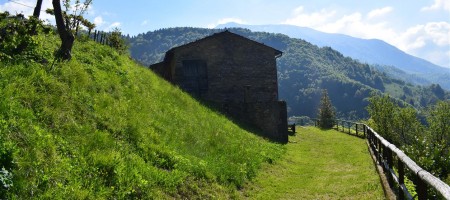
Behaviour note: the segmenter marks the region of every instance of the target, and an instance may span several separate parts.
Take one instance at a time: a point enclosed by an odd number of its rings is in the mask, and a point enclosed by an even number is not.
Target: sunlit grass
[[[180,90],[157,76],[148,69],[137,64],[125,55],[120,55],[108,46],[103,46],[90,41],[76,41],[73,51],[74,55],[71,61],[52,64],[54,59],[50,54],[43,55],[48,63],[31,62],[13,64],[0,62],[0,135],[7,147],[11,149],[14,165],[13,171],[13,185],[7,193],[11,199],[49,198],[54,199],[81,199],[142,198],[146,199],[187,198],[231,198],[236,194],[236,190],[256,175],[262,163],[276,160],[284,151],[283,146],[269,142],[239,127],[222,115],[206,107]],[[47,34],[45,48],[56,49],[58,45],[58,36]]]
[[[297,135],[289,138],[290,143],[286,145],[287,149],[287,153],[274,165],[266,165],[262,173],[258,175],[255,180],[255,184],[246,185],[242,191],[242,196],[251,199],[383,199],[384,195],[378,176],[369,154],[365,140],[339,132],[335,130],[328,130],[324,131],[314,127],[298,128],[297,129]]]

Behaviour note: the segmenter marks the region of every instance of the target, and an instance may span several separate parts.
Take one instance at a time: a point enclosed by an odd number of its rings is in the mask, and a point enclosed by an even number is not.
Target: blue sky
[[[86,17],[96,23],[98,28],[104,30],[109,30],[114,27],[118,27],[126,34],[134,35],[163,28],[183,26],[211,28],[219,24],[233,21],[246,24],[288,24],[309,27],[323,32],[347,34],[356,37],[369,39],[374,38],[383,40],[410,54],[426,59],[441,66],[450,67],[450,0],[339,0],[317,0],[313,1],[299,0],[198,0],[135,0],[131,1],[105,0],[94,0]],[[18,12],[31,15],[36,0],[0,0],[0,11]],[[51,7],[51,0],[44,0],[44,7]],[[51,16],[43,14],[42,18],[54,21]]]

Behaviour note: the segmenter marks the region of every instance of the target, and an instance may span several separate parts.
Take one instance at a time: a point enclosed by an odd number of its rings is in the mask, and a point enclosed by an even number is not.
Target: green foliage
[[[392,102],[390,97],[387,95],[379,96],[374,94],[369,100],[370,103],[367,109],[370,115],[371,120],[374,123],[368,124],[372,127],[381,135],[390,142],[398,145],[399,144],[396,136],[393,130],[394,125],[393,124],[394,120],[394,116],[396,112],[396,105]]]
[[[257,32],[252,32],[248,29],[232,28],[231,31],[279,50],[283,51],[283,56],[277,59],[278,71],[279,97],[287,102],[289,116],[303,116],[316,117],[322,89],[327,89],[336,109],[336,114],[339,118],[354,119],[368,118],[368,114],[365,108],[368,104],[368,99],[373,91],[388,94],[399,101],[403,101],[413,106],[417,109],[421,109],[436,102],[450,97],[450,93],[446,91],[443,99],[439,92],[435,93],[428,87],[419,87],[408,84],[403,81],[392,78],[370,66],[347,57],[329,47],[320,48],[303,40],[290,38],[286,35]],[[206,29],[182,27],[163,29],[138,35],[129,39],[131,56],[147,66],[161,61],[164,57],[165,52],[171,48],[223,31],[223,29]]]
[[[0,199],[5,199],[6,197],[6,193],[13,185],[13,181],[12,183],[13,176],[11,172],[14,167],[13,158],[13,149],[14,149],[11,142],[7,141],[6,138],[7,134],[4,132],[7,130],[7,126],[8,126],[6,121],[2,119],[0,119]]]
[[[38,62],[18,61],[9,65],[6,60],[0,60],[0,135],[0,151],[3,166],[13,164],[10,168],[1,169],[2,187],[8,186],[3,199],[107,199],[112,198],[123,199],[220,198],[224,199],[231,198],[237,190],[247,181],[255,177],[262,163],[274,161],[284,152],[284,148],[278,144],[271,143],[237,126],[225,117],[205,107],[185,93],[163,80],[146,68],[140,66],[111,48],[91,41],[79,41],[74,47],[72,60],[55,64],[52,69]],[[37,50],[57,49],[57,35],[41,35],[37,37],[46,37],[46,43]],[[54,60],[53,54],[41,54],[45,60]]]
[[[123,54],[127,52],[128,48],[128,47],[125,41],[122,37],[122,34],[119,28],[115,27],[108,37],[109,45],[113,48],[117,50],[120,54]]]
[[[335,113],[334,108],[332,104],[330,99],[329,99],[327,90],[322,90],[322,95],[319,108],[318,111],[319,127],[326,129],[329,129],[334,127],[336,119],[335,118]]]
[[[443,179],[449,178],[445,177],[450,175],[450,101],[441,101],[435,106],[430,110],[427,119],[428,124],[429,122],[429,140],[431,141],[428,148],[434,153],[433,158],[434,162],[433,163],[432,169],[436,169],[434,173]]]
[[[401,107],[394,103],[389,96],[378,96],[374,95],[370,100],[370,104],[367,109],[371,116],[370,125],[381,135],[386,139],[400,148],[410,157],[422,167],[436,176],[445,181],[448,177],[450,173],[450,147],[450,130],[449,126],[450,122],[450,101],[446,101],[438,102],[437,105],[429,109],[427,116],[428,127],[423,126],[418,119],[416,110],[410,107]]]
[[[31,60],[40,61],[43,59],[43,54],[47,54],[48,50],[42,49],[43,43],[45,42],[42,36],[36,34],[41,33],[47,34],[51,32],[51,28],[42,24],[42,22],[32,17],[29,19],[24,18],[23,15],[10,16],[8,12],[0,13],[0,59],[9,62],[22,62]]]
[[[63,0],[63,4],[66,10],[62,12],[65,23],[67,26],[67,28],[77,35],[80,28],[80,24],[87,28],[90,31],[95,28],[96,24],[92,23],[83,17],[83,14],[87,11],[88,7],[92,4],[92,0],[85,0],[83,3],[79,0],[75,0],[74,4],[72,6],[71,0]],[[46,10],[46,14],[54,15],[54,10],[50,8]],[[71,11],[69,14],[69,10]]]
[[[397,143],[401,144],[405,146],[414,144],[414,139],[413,141],[414,136],[422,135],[424,131],[424,127],[423,126],[418,119],[418,115],[416,110],[410,106],[402,108],[398,107],[394,108],[395,109],[390,112],[394,112],[393,125],[392,124],[393,134],[396,139]]]

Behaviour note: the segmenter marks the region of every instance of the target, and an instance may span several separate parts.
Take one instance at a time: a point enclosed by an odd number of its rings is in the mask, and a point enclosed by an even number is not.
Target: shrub
[[[41,61],[43,58],[43,49],[39,47],[44,43],[43,39],[38,36],[38,32],[39,33],[43,32],[47,34],[50,33],[51,29],[49,26],[44,25],[42,21],[39,20],[32,17],[28,19],[24,18],[23,15],[10,16],[8,12],[0,13],[0,42],[0,59],[11,62],[18,62],[22,60],[30,60]]]
[[[125,41],[122,37],[122,35],[120,29],[116,27],[113,30],[109,36],[108,39],[110,46],[117,50],[120,54],[124,54],[127,51],[128,47]]]

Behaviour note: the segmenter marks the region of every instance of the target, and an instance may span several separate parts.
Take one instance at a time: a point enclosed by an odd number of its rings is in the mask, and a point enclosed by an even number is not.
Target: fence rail
[[[383,168],[388,179],[390,185],[396,192],[398,196],[397,199],[415,199],[416,197],[420,200],[428,198],[428,189],[434,190],[445,199],[450,199],[450,186],[422,168],[418,165],[402,151],[393,144],[390,143],[373,130],[373,129],[365,124],[340,120],[336,120],[336,129],[343,132],[351,134],[355,133],[357,137],[359,132],[363,132],[364,138],[367,138],[369,146],[374,153],[377,161]],[[405,183],[405,178],[412,180],[416,190],[417,195],[413,196],[406,186]],[[320,125],[320,120],[315,119],[315,126]],[[407,174],[411,176],[406,177]],[[406,172],[407,169],[409,173]]]
[[[348,121],[342,120],[336,120],[336,124],[335,126],[336,130],[363,138],[366,138],[365,124]]]

